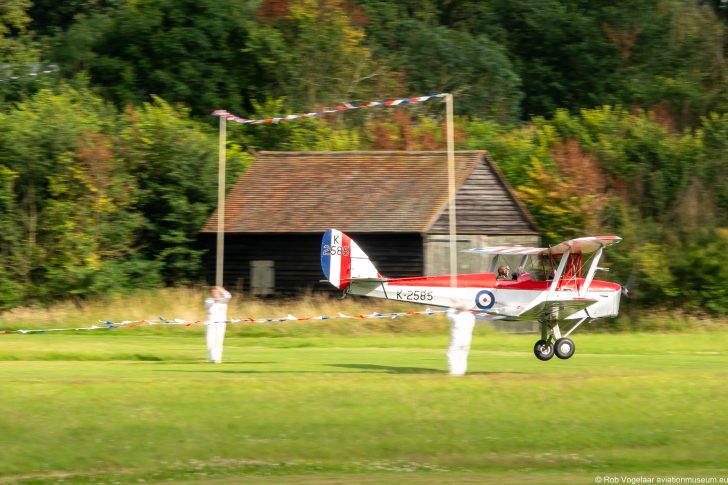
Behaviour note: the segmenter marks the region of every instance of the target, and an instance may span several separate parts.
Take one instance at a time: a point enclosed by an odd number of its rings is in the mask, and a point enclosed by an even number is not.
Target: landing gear
[[[554,354],[560,359],[568,359],[572,357],[575,351],[575,345],[573,341],[567,337],[578,327],[588,319],[585,317],[580,320],[569,329],[566,333],[562,335],[558,322],[555,318],[540,320],[541,332],[541,339],[534,345],[534,353],[539,360],[546,361],[551,359]]]
[[[550,360],[553,356],[555,351],[554,347],[551,343],[543,339],[536,342],[534,346],[534,354],[539,360],[546,361]]]
[[[574,354],[575,350],[575,344],[571,339],[567,338],[562,338],[555,341],[554,350],[557,357],[561,359],[568,359]]]

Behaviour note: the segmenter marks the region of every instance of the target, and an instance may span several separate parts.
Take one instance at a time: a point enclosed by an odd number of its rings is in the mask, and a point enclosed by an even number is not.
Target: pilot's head
[[[503,265],[498,268],[498,277],[501,278],[509,279],[510,277],[510,267],[507,265]]]

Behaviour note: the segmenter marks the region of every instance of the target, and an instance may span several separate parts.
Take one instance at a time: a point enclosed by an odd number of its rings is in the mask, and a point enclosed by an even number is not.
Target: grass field
[[[446,323],[440,315],[441,333],[412,335],[379,332],[356,336],[279,334],[274,338],[232,328],[226,341],[225,362],[221,365],[206,364],[201,328],[130,329],[79,334],[0,335],[0,483],[199,483],[222,484],[265,483],[594,483],[602,477],[617,479],[640,477],[681,477],[728,478],[728,332],[605,334],[576,334],[577,353],[570,361],[539,362],[531,353],[534,335],[503,335],[481,327],[476,330],[468,376],[452,379],[445,372]]]

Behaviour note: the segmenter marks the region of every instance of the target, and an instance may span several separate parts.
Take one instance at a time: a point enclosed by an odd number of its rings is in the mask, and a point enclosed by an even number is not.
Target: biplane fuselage
[[[509,320],[532,321],[539,320],[539,304],[550,299],[562,302],[557,319],[604,318],[618,315],[622,286],[612,282],[593,280],[587,291],[582,294],[585,282],[584,277],[563,278],[558,282],[553,294],[549,293],[552,281],[532,281],[529,275],[522,275],[514,280],[497,280],[495,273],[459,274],[455,279],[448,276],[397,278],[380,281],[352,281],[347,291],[351,294],[437,306],[450,306],[455,299],[462,302],[472,311]]]
[[[329,229],[323,236],[321,251],[322,270],[328,281],[345,293],[434,306],[463,306],[485,319],[538,321],[541,325],[542,337],[533,349],[540,360],[549,360],[554,354],[563,359],[570,358],[574,351],[574,344],[568,337],[580,324],[599,318],[618,316],[622,288],[619,284],[594,279],[601,258],[603,249],[620,241],[618,236],[599,236],[574,239],[549,248],[503,247],[475,248],[467,251],[491,257],[489,271],[473,274],[395,278],[386,278],[379,273],[367,256],[349,236],[335,229]],[[494,271],[499,262],[504,263],[507,258],[518,258],[518,271],[511,274],[509,265],[502,265],[508,271]],[[570,329],[562,334],[559,322],[572,322]]]

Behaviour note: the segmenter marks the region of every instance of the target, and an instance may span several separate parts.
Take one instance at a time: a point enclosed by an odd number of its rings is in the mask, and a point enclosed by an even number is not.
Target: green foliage
[[[668,298],[672,299],[680,294],[680,290],[675,276],[670,270],[671,259],[667,248],[657,243],[648,242],[643,244],[635,251],[640,277],[640,291],[642,299],[654,299],[659,301]]]
[[[577,2],[565,2],[554,0],[502,0],[493,2],[462,2],[448,12],[450,22],[472,33],[485,33],[505,46],[514,62],[515,70],[522,82],[524,115],[551,115],[559,106],[572,110],[580,107],[612,102],[611,94],[617,82],[614,72],[618,64],[616,52],[602,31],[599,18],[595,16],[591,5],[583,7]]]
[[[144,214],[145,220],[143,231],[136,243],[145,259],[156,261],[164,268],[165,280],[171,283],[188,283],[198,278],[202,252],[194,247],[198,232],[216,204],[217,169],[218,165],[217,139],[212,129],[201,130],[199,124],[191,120],[186,109],[173,107],[158,97],[151,103],[146,103],[140,108],[129,108],[121,136],[124,141],[123,153],[127,169],[137,185],[135,206]],[[229,154],[228,182],[232,183],[242,171],[247,159],[241,155],[237,148],[233,147]]]
[[[385,76],[385,71],[376,68],[371,58],[371,53],[365,44],[366,34],[353,23],[346,10],[341,8],[340,2],[332,0],[294,0],[285,3],[285,8],[279,12],[268,12],[265,7],[272,2],[264,2],[258,13],[261,20],[250,27],[250,38],[244,50],[258,65],[265,79],[271,81],[268,85],[261,85],[261,92],[272,98],[286,97],[293,109],[310,111],[313,107],[369,97],[379,77]]]
[[[542,129],[535,125],[512,128],[490,121],[475,119],[465,125],[466,139],[462,147],[466,149],[487,149],[512,186],[517,187],[527,183],[530,178],[526,170],[537,162],[542,168],[549,169],[553,168],[554,164],[549,149],[559,140],[551,126],[545,125]]]
[[[133,239],[142,226],[143,218],[134,207],[135,182],[124,169],[115,153],[114,140],[117,120],[116,113],[88,91],[79,91],[66,87],[57,91],[43,90],[3,118],[0,133],[0,152],[13,176],[5,184],[4,223],[15,221],[16,229],[7,233],[12,236],[5,246],[8,254],[3,264],[5,272],[19,285],[24,285],[24,293],[43,300],[72,295],[96,294],[135,286],[139,282],[127,275],[117,273],[110,279],[110,269],[117,266],[117,261],[135,258]]]
[[[249,96],[255,69],[243,50],[248,34],[247,24],[252,14],[245,3],[232,0],[142,0],[122,3],[117,9],[107,13],[97,13],[81,19],[58,37],[54,58],[61,63],[68,74],[88,70],[93,82],[102,87],[105,95],[121,105],[131,101],[137,102],[148,101],[151,95],[157,95],[172,102],[185,101],[196,114],[207,114],[219,106],[239,112],[243,107],[245,97]]]
[[[487,117],[503,122],[509,122],[518,118],[521,98],[519,89],[520,81],[503,47],[484,35],[472,36],[468,33],[429,25],[413,20],[401,23],[393,33],[391,42],[394,47],[393,62],[404,69],[411,92],[417,93],[448,92],[456,95],[458,113]]]
[[[711,8],[704,4],[679,0],[651,2],[634,9],[631,17],[620,19],[613,33],[615,41],[619,42],[622,33],[623,54],[619,71],[624,78],[621,97],[624,102],[636,102],[649,107],[665,105],[679,126],[687,126],[696,123],[699,117],[711,111],[724,109],[726,101],[726,62],[723,49],[725,38],[725,29]],[[626,29],[633,32],[633,42],[623,42]]]
[[[134,249],[129,243],[133,241],[143,222],[143,216],[134,209],[134,180],[124,171],[119,161],[111,158],[110,142],[98,136],[84,134],[91,146],[80,147],[74,156],[66,155],[61,156],[52,175],[48,177],[49,197],[42,216],[44,240],[41,265],[45,272],[44,291],[48,296],[56,298],[66,295],[104,294],[142,283],[129,275],[119,272],[119,259],[124,261],[135,258]],[[155,269],[153,265],[147,265],[149,270]]]
[[[27,29],[31,19],[27,12],[31,5],[30,0],[4,0],[0,5],[0,108],[11,102],[18,101],[25,95],[33,92],[48,82],[48,75],[43,72],[49,68],[41,60],[41,55],[36,41]]]
[[[457,113],[491,118],[503,122],[513,121],[519,117],[522,94],[520,87],[521,81],[503,44],[495,41],[482,30],[468,31],[450,28],[447,24],[440,22],[441,10],[448,7],[440,2],[388,2],[380,0],[360,0],[369,21],[366,26],[371,47],[378,62],[386,62],[395,70],[402,72],[408,92],[417,93],[446,92],[455,93]]]
[[[186,109],[176,109],[159,98],[139,109],[131,108],[122,115],[87,90],[64,86],[56,90],[42,90],[0,118],[0,156],[4,162],[0,169],[0,226],[2,241],[0,256],[3,295],[0,307],[11,307],[27,297],[43,300],[119,292],[133,288],[156,287],[164,280],[179,283],[199,279],[200,251],[194,248],[197,232],[215,204],[217,160],[216,137],[210,128],[190,120]],[[248,160],[236,145],[229,147],[229,179],[231,183],[240,174]]]
[[[606,104],[662,108],[678,126],[692,125],[711,111],[722,111],[726,105],[725,33],[719,10],[690,0],[606,2],[535,0],[389,2],[382,0],[266,0],[261,2],[172,0],[123,2],[96,0],[78,0],[62,5],[46,5],[44,0],[30,11],[39,32],[60,31],[54,40],[54,59],[61,63],[66,73],[89,72],[94,83],[119,104],[148,101],[154,93],[170,101],[185,102],[197,116],[220,106],[241,113],[252,109],[252,100],[286,97],[289,108],[298,111],[348,100],[449,90],[463,101],[456,108],[459,113],[509,121],[534,115],[551,116],[561,107],[572,112]]]
[[[728,114],[712,113],[702,119],[701,124],[695,134],[695,146],[702,155],[702,181],[707,191],[715,197],[716,225],[724,227],[728,226],[728,162]]]
[[[703,231],[703,233],[689,242],[671,261],[670,267],[680,285],[681,305],[693,311],[711,312],[723,315],[728,314],[728,267],[725,262],[728,251],[728,234],[722,234],[712,231]]]
[[[106,111],[102,101],[86,92],[64,89],[57,92],[44,90],[3,117],[0,126],[0,156],[7,167],[16,173],[12,192],[14,196],[14,221],[19,227],[20,235],[11,246],[18,262],[9,268],[13,277],[27,285],[39,284],[46,279],[41,269],[55,250],[53,244],[45,245],[52,237],[53,229],[47,224],[46,216],[51,207],[49,203],[53,196],[53,189],[50,182],[59,164],[69,164],[75,157],[85,132],[101,136],[113,121],[107,117],[114,114]],[[72,243],[65,247],[75,252],[83,249],[83,244],[77,248]],[[45,289],[39,289],[37,293],[42,294]]]
[[[716,13],[725,20],[725,9],[687,0],[631,0],[623,2],[504,0],[492,2],[439,2],[439,23],[476,35],[485,34],[506,48],[523,83],[523,115],[553,115],[559,107],[570,111],[607,104],[639,105],[646,108],[660,107],[680,126],[692,125],[711,110],[724,111],[726,100],[725,26]]]
[[[615,185],[624,185],[632,190],[623,193],[645,217],[655,217],[659,214],[665,214],[675,199],[676,194],[685,189],[699,168],[697,157],[700,151],[693,136],[689,134],[682,136],[671,132],[655,120],[653,113],[637,112],[632,114],[623,108],[605,107],[581,110],[577,118],[564,111],[558,111],[552,122],[560,136],[577,138],[584,149],[594,154],[601,161],[601,167],[613,180]]]
[[[31,5],[31,0],[4,0],[0,6],[0,59],[5,60],[13,57],[16,53],[15,51],[21,47],[17,41],[17,34],[13,36],[13,31],[23,33],[32,19],[27,12]]]
[[[22,237],[19,225],[14,222],[18,220],[19,213],[14,194],[14,184],[18,174],[4,165],[0,165],[0,311],[10,308],[21,302],[24,295],[23,286],[17,278],[20,272],[18,267],[22,262],[19,257],[18,250]]]
[[[91,15],[113,9],[124,2],[126,0],[65,0],[61,2],[54,0],[32,0],[32,6],[29,11],[29,15],[33,20],[29,28],[35,32],[45,35],[51,35],[59,31],[64,31],[74,24],[78,19]]]
[[[517,188],[518,194],[536,220],[543,235],[545,244],[556,244],[562,240],[578,237],[583,234],[589,215],[587,209],[589,197],[581,195],[576,187],[567,180],[563,179],[556,174],[546,171],[535,159],[532,166],[526,169],[527,182]]]

